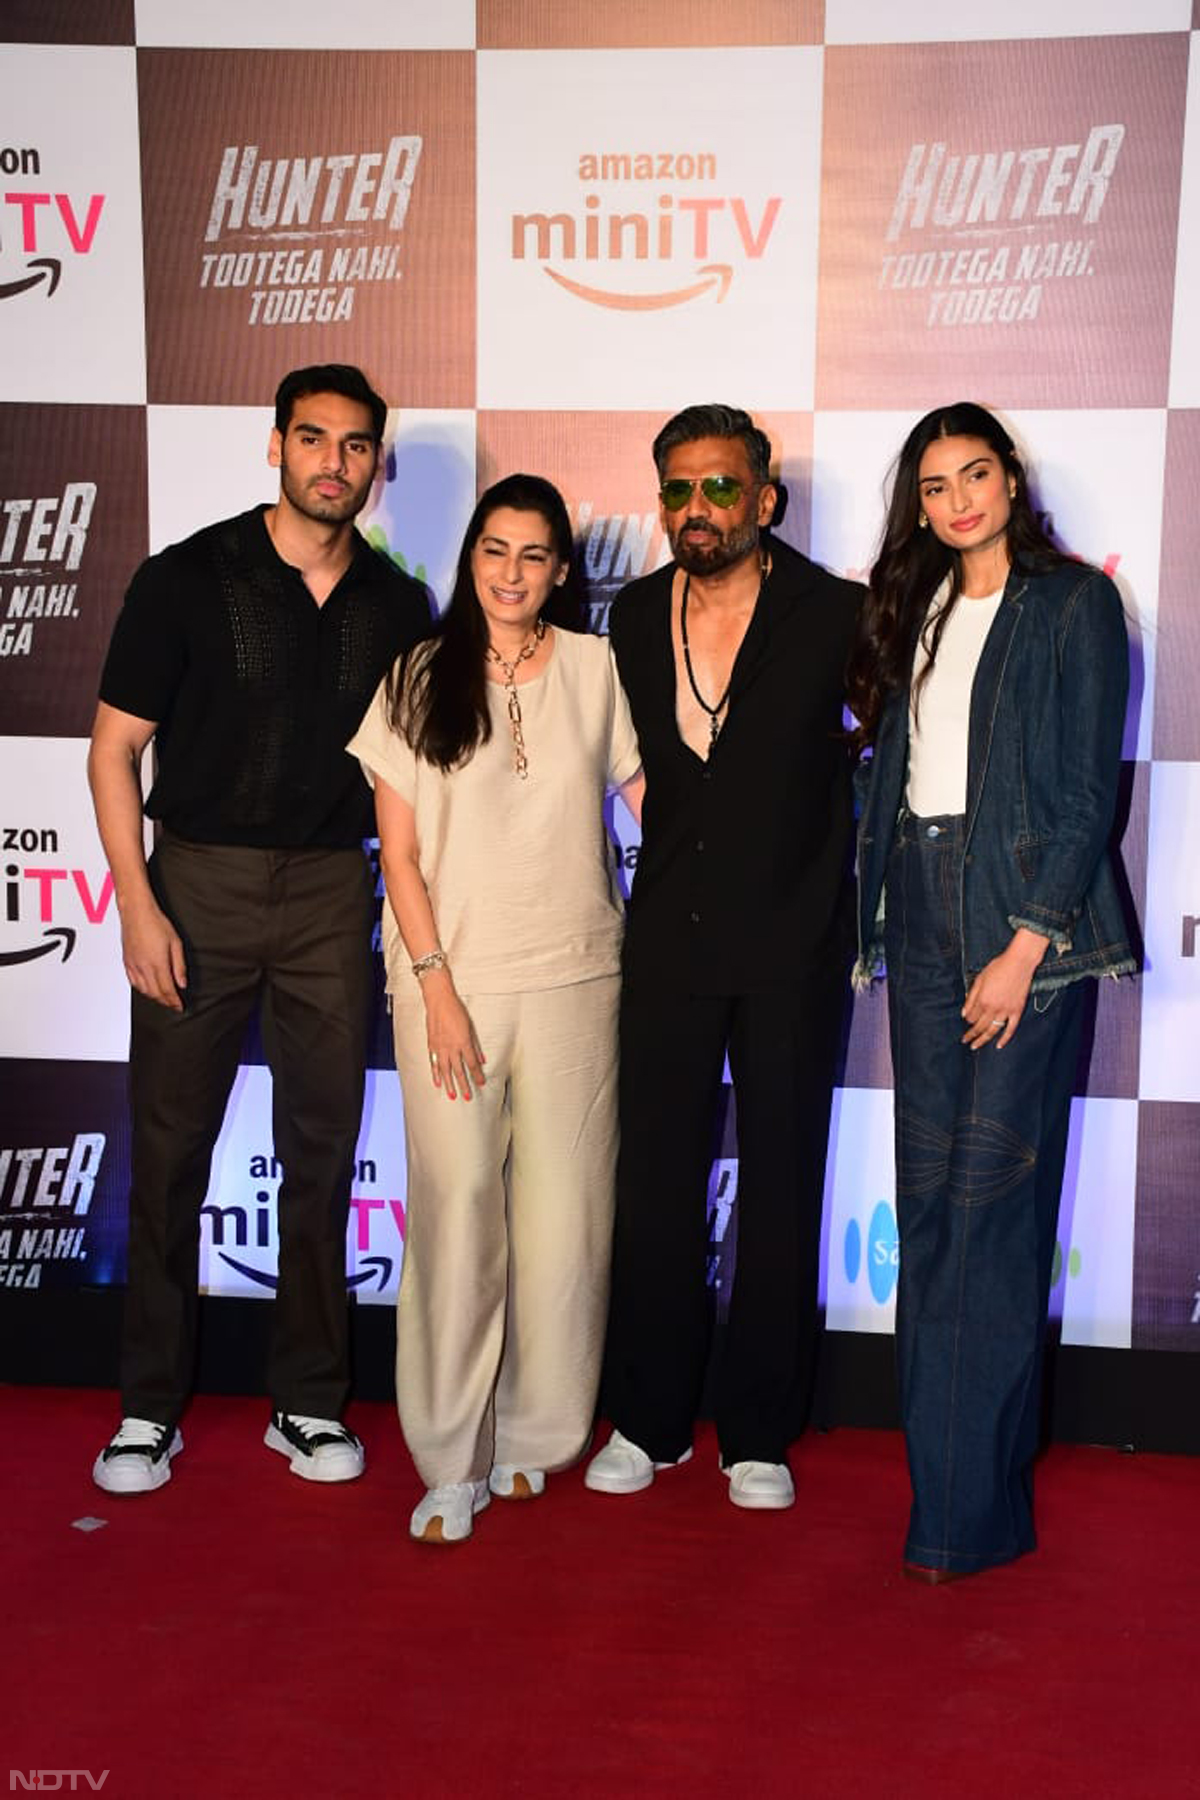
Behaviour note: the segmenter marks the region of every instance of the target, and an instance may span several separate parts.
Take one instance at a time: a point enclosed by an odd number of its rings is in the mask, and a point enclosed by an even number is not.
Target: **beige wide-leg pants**
[[[619,977],[611,976],[528,994],[463,996],[486,1059],[487,1081],[470,1102],[449,1099],[431,1081],[423,1004],[419,992],[405,989],[394,1001],[395,1048],[404,1101],[409,1183],[404,1261],[398,1302],[396,1386],[401,1426],[418,1471],[428,1487],[484,1479],[494,1462],[551,1470],[575,1461],[587,1443],[597,1391],[607,1311],[616,1146],[616,1036]]]

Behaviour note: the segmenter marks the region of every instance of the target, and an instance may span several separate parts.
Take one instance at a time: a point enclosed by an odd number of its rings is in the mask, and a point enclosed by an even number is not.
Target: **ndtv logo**
[[[104,1770],[95,1778],[89,1770],[29,1770],[28,1775],[19,1770],[10,1770],[10,1790],[41,1791],[78,1790],[82,1778],[93,1792],[103,1788],[110,1771]]]

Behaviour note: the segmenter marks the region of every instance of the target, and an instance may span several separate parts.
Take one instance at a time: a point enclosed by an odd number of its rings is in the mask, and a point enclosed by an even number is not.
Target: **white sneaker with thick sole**
[[[418,1541],[440,1544],[464,1541],[472,1535],[474,1516],[488,1506],[491,1496],[487,1480],[443,1485],[429,1490],[413,1512],[410,1522],[410,1535]]]
[[[541,1496],[545,1487],[545,1471],[525,1465],[513,1465],[498,1463],[491,1468],[488,1479],[489,1491],[497,1497],[522,1500]]]
[[[289,1457],[291,1471],[306,1480],[327,1483],[351,1481],[362,1475],[366,1466],[363,1446],[354,1433],[339,1421],[284,1413],[276,1408],[264,1436],[264,1442],[267,1447]]]
[[[774,1464],[753,1460],[737,1461],[723,1470],[729,1480],[729,1498],[733,1504],[747,1509],[762,1510],[781,1510],[791,1507],[795,1501],[795,1489],[790,1472],[785,1464]]]
[[[594,1491],[622,1495],[641,1491],[651,1485],[657,1472],[680,1465],[690,1459],[693,1451],[689,1447],[676,1462],[655,1462],[640,1447],[629,1440],[618,1430],[614,1429],[608,1443],[590,1462],[585,1474],[585,1486]]]
[[[95,1462],[92,1473],[95,1484],[111,1494],[130,1494],[154,1491],[171,1479],[170,1461],[184,1446],[178,1428],[135,1417],[124,1417],[118,1430]]]

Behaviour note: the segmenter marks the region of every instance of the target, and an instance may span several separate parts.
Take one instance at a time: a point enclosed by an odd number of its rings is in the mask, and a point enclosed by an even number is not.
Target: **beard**
[[[342,523],[355,518],[362,509],[369,495],[372,483],[368,481],[357,486],[352,482],[345,482],[337,496],[327,496],[316,492],[317,481],[330,479],[325,477],[302,483],[289,468],[285,457],[280,466],[281,491],[295,512],[317,523]]]
[[[756,521],[748,520],[740,526],[722,532],[705,520],[685,519],[676,529],[668,528],[668,536],[676,562],[686,573],[701,576],[716,574],[734,566],[756,550],[759,542],[759,527]],[[684,533],[689,530],[703,531],[704,536],[685,542]]]

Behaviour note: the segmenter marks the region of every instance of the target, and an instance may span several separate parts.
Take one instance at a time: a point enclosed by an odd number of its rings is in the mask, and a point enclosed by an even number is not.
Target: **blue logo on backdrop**
[[[847,1281],[852,1286],[857,1282],[862,1262],[862,1233],[857,1219],[851,1219],[847,1225],[844,1244],[844,1262]]]
[[[845,1271],[848,1284],[855,1286],[865,1262],[868,1283],[873,1299],[880,1305],[886,1304],[894,1291],[898,1275],[899,1259],[898,1233],[894,1209],[886,1202],[880,1201],[872,1212],[866,1235],[865,1256],[862,1229],[857,1219],[851,1219],[846,1226],[843,1249]]]
[[[894,1210],[885,1202],[879,1202],[872,1214],[868,1236],[867,1272],[872,1295],[879,1304],[884,1304],[891,1296],[898,1278],[899,1256],[898,1230]]]

